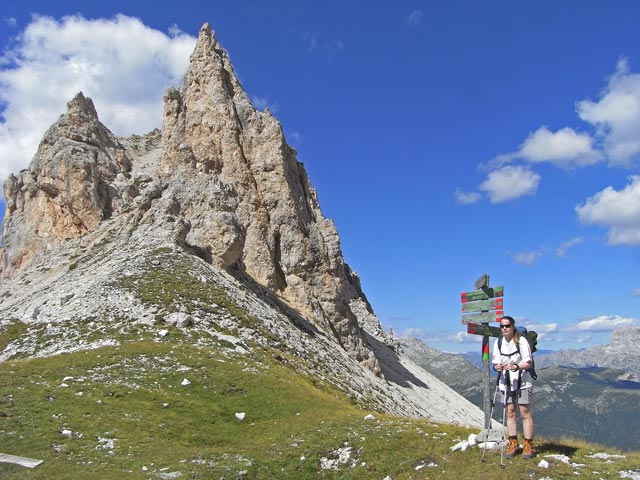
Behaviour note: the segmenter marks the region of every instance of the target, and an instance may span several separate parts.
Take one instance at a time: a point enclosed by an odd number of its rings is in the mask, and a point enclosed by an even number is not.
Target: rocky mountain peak
[[[554,365],[574,367],[578,368],[593,367],[613,368],[633,373],[636,379],[640,372],[640,350],[638,346],[640,342],[640,327],[636,326],[620,327],[613,332],[608,343],[581,350],[569,350],[537,356],[536,363],[541,366],[550,366]]]
[[[344,261],[334,222],[324,217],[302,162],[297,162],[296,153],[286,142],[280,122],[268,112],[258,111],[251,103],[233,69],[227,53],[217,41],[209,24],[202,26],[183,84],[166,92],[161,144],[151,148],[133,150],[134,140],[117,138],[100,122],[93,102],[80,92],[68,103],[68,111],[47,131],[28,170],[9,178],[4,186],[8,206],[3,225],[3,274],[5,278],[68,241],[102,228],[105,221],[118,219],[138,226],[144,234],[163,237],[197,253],[209,263],[246,277],[271,291],[322,328],[332,333],[343,348],[377,373],[381,369],[369,343],[387,340],[360,286],[359,278]]]
[[[17,356],[39,356],[116,344],[144,332],[154,338],[170,336],[167,325],[182,331],[176,336],[207,348],[228,348],[244,354],[254,348],[290,358],[294,369],[327,381],[364,405],[399,414],[420,415],[439,421],[481,425],[482,412],[409,360],[385,334],[362,290],[359,279],[344,260],[336,227],[321,211],[316,192],[275,116],[255,109],[241,85],[226,54],[206,23],[202,28],[182,84],[165,92],[162,130],[124,138],[115,137],[99,120],[93,101],[79,92],[68,104],[68,110],[47,131],[28,169],[10,177],[3,186],[8,205],[2,227],[0,299],[0,329],[17,326],[0,355],[0,362]]]
[[[36,257],[42,257],[68,239],[82,235],[98,227],[102,221],[111,217],[134,193],[115,186],[119,174],[125,174],[132,168],[127,152],[114,135],[100,122],[92,100],[80,92],[67,104],[68,110],[46,132],[28,169],[9,177],[3,186],[7,205],[3,226],[2,272],[4,277],[27,265]]]
[[[98,119],[98,115],[92,100],[84,96],[83,92],[79,92],[71,101],[67,103],[67,115],[71,121],[75,120],[77,124],[87,123]]]

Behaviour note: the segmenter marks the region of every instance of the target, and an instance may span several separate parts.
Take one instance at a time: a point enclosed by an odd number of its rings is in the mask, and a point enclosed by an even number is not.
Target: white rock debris
[[[599,459],[603,460],[618,459],[625,459],[627,455],[611,454],[610,454],[602,452],[594,454],[586,456],[589,458]]]
[[[332,452],[332,458],[325,457],[321,457],[320,462],[320,468],[323,470],[338,470],[340,466],[346,465],[352,468],[356,466],[357,460],[351,458],[352,447],[345,445],[337,449]]]

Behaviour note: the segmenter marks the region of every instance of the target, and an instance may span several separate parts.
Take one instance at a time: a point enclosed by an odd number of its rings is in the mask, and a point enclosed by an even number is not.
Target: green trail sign
[[[494,310],[496,311],[483,312],[467,314],[462,316],[462,323],[465,324],[471,323],[494,322],[499,322],[504,314],[504,310]]]
[[[469,301],[469,302],[462,303],[462,312],[475,312],[479,311],[500,310],[503,308],[503,298],[494,298],[486,300]]]
[[[479,300],[486,300],[497,297],[502,297],[504,293],[503,290],[503,286],[499,286],[492,288],[488,288],[466,292],[461,293],[461,302],[464,303]]]
[[[501,331],[500,327],[491,326],[487,324],[482,324],[469,323],[467,326],[467,334],[485,335],[491,337],[498,337],[501,335]]]

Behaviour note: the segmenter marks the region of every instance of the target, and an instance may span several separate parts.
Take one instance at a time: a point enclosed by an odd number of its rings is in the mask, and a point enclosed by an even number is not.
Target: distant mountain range
[[[535,357],[538,376],[535,386],[534,416],[537,434],[552,438],[570,437],[626,450],[640,450],[640,416],[637,409],[640,404],[640,376],[638,372],[640,352],[640,327],[618,329],[607,344],[590,349],[548,353],[543,351],[536,352]],[[405,354],[415,362],[475,404],[483,407],[483,377],[480,354],[472,352],[463,355],[441,352],[414,338],[404,338],[399,340]],[[501,419],[501,409],[496,407],[495,419]]]

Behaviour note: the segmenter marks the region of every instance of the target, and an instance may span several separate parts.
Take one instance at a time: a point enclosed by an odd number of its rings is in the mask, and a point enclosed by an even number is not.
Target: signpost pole
[[[483,335],[482,342],[482,352],[483,374],[483,394],[484,416],[485,420],[484,424],[484,428],[489,429],[491,425],[491,384],[491,379],[489,355],[489,335]]]
[[[482,354],[483,376],[484,380],[483,385],[484,424],[484,429],[489,429],[491,422],[491,400],[490,385],[489,336],[485,334],[482,338]],[[475,283],[475,290],[489,291],[489,275],[483,274]]]
[[[501,333],[500,329],[489,325],[488,321],[499,321],[503,314],[503,287],[489,288],[489,275],[483,274],[475,283],[475,290],[471,292],[465,292],[461,294],[462,310],[462,323],[467,325],[467,333],[482,335],[482,345],[483,389],[484,429],[489,430],[491,426],[491,387],[490,352],[489,342],[491,337],[498,337]]]

